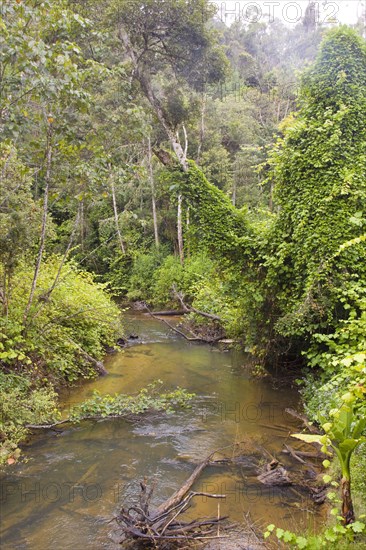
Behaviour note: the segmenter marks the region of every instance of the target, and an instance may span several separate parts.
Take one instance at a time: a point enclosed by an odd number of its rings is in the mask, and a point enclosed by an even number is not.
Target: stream
[[[164,381],[164,390],[180,386],[196,394],[191,407],[171,415],[161,414],[145,416],[134,422],[118,418],[95,422],[87,421],[55,432],[49,431],[37,434],[23,450],[23,460],[1,475],[1,548],[25,550],[72,549],[117,549],[120,536],[112,519],[124,503],[134,502],[139,492],[139,481],[145,478],[156,485],[154,502],[159,503],[171,495],[193,471],[195,465],[216,449],[244,441],[245,452],[239,466],[208,466],[194,487],[197,491],[226,494],[226,499],[220,503],[220,515],[229,515],[231,521],[242,523],[244,515],[250,512],[251,519],[263,529],[268,523],[298,531],[316,529],[320,519],[319,509],[304,495],[290,487],[265,487],[256,479],[258,448],[264,448],[279,458],[291,474],[303,466],[286,455],[280,454],[289,432],[296,430],[294,422],[285,412],[286,407],[298,408],[299,398],[296,390],[286,387],[274,388],[270,378],[253,379],[249,372],[247,355],[234,350],[221,351],[216,347],[186,341],[162,323],[142,313],[126,313],[127,334],[135,332],[140,338],[120,352],[107,357],[105,363],[109,375],[73,388],[63,397],[64,409],[91,396],[94,389],[102,393],[133,393],[157,379]],[[217,501],[199,496],[189,513],[192,517],[217,516]]]

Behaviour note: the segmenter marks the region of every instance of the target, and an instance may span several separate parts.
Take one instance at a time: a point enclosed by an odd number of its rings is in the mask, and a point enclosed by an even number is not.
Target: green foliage
[[[0,371],[0,392],[1,404],[0,427],[0,465],[19,456],[20,452],[17,446],[28,434],[25,424],[39,424],[55,421],[59,418],[59,413],[57,407],[57,395],[52,387],[48,386],[36,389],[32,388],[30,380],[21,376],[13,374],[5,374]]]
[[[190,301],[196,294],[196,289],[198,284],[203,280],[207,280],[212,276],[214,267],[212,262],[208,257],[203,254],[189,256],[183,267],[178,258],[174,256],[168,256],[158,270],[154,273],[153,298],[159,304],[175,303],[180,306],[174,292],[182,292]]]
[[[244,211],[238,210],[232,205],[228,197],[224,196],[221,191],[208,182],[201,170],[194,163],[190,161],[188,173],[181,183],[181,189],[187,202],[191,207],[194,219],[197,223],[197,233],[192,229],[190,236],[196,248],[206,249],[215,258],[228,257],[239,262],[249,257],[253,250],[252,234]]]
[[[154,277],[156,276],[156,272],[164,262],[164,258],[167,252],[163,248],[158,251],[156,250],[149,253],[143,253],[137,254],[133,261],[132,267],[128,281],[128,290],[127,297],[131,300],[142,300],[153,301],[155,300],[154,285]]]
[[[301,110],[291,126],[287,127],[285,134],[272,155],[273,177],[276,183],[276,198],[280,211],[272,232],[267,260],[267,285],[276,296],[279,319],[276,325],[277,331],[285,336],[306,338],[326,326],[331,326],[344,316],[338,295],[354,282],[364,283],[364,271],[362,267],[366,259],[366,252],[361,221],[366,195],[365,173],[366,119],[366,49],[364,41],[352,31],[342,27],[329,33],[323,43],[317,61],[304,77],[301,93]],[[352,240],[358,245],[350,248],[344,244]]]
[[[0,248],[1,260],[5,270],[4,275],[7,279],[4,284],[8,285],[13,271],[20,259],[25,256],[26,252],[33,247],[36,241],[37,230],[40,219],[40,209],[32,197],[31,188],[32,181],[27,168],[18,160],[16,149],[8,142],[1,142],[0,147],[0,195],[1,199],[0,208]]]
[[[343,477],[350,481],[351,476],[350,469],[350,460],[353,453],[358,446],[365,441],[364,433],[366,426],[366,410],[364,406],[358,404],[356,398],[350,391],[342,396],[343,403],[339,408],[333,409],[329,412],[329,416],[324,416],[318,412],[318,420],[321,424],[326,435],[293,434],[293,437],[308,442],[316,442],[322,444],[322,452],[327,453],[327,449],[330,445],[336,454],[340,464]]]
[[[64,264],[55,287],[50,296],[47,294],[54,284],[60,265],[60,257],[54,256],[43,264],[40,274],[36,300],[30,312],[27,326],[23,327],[23,315],[33,274],[32,266],[20,265],[14,273],[8,316],[0,320],[2,336],[0,360],[2,366],[8,369],[26,369],[36,378],[44,377],[55,380],[72,382],[81,376],[86,377],[95,376],[95,369],[87,355],[99,360],[104,354],[104,345],[113,345],[120,328],[120,316],[119,311],[105,291],[105,285],[95,283],[91,275],[78,269],[71,263]]]
[[[17,140],[17,145],[22,151],[24,144],[27,151],[31,150],[42,157],[42,149],[48,120],[55,124],[56,131],[63,128],[65,108],[85,108],[89,97],[83,85],[88,71],[82,66],[83,62],[80,49],[73,41],[78,34],[82,35],[86,26],[86,20],[70,10],[66,1],[47,0],[41,3],[35,2],[13,2],[6,0],[2,4],[0,17],[1,39],[1,52],[2,76],[0,86],[0,119],[5,137]]]
[[[365,433],[366,425],[366,408],[363,400],[359,401],[356,395],[350,391],[341,396],[341,405],[331,410],[326,416],[320,412],[317,413],[317,419],[325,433],[323,435],[293,434],[292,437],[299,439],[308,443],[318,443],[322,445],[322,453],[329,454],[329,447],[333,450],[338,459],[342,475],[341,486],[342,510],[338,515],[344,526],[354,525],[355,517],[351,489],[352,485],[351,480],[351,458],[357,448],[366,441]],[[327,474],[323,476],[323,481],[338,487],[338,483],[331,478],[333,477]],[[327,459],[322,463],[325,468],[329,467],[331,463]],[[365,526],[364,523],[358,532],[366,531]],[[341,533],[346,535],[347,531],[343,529]]]
[[[353,480],[354,493],[361,496],[365,502],[364,496],[366,493],[366,479],[365,475],[366,467],[366,443],[361,443],[355,451],[351,459],[351,468]]]
[[[115,394],[114,396],[110,395],[100,395],[99,391],[94,391],[93,397],[73,408],[70,412],[70,420],[74,422],[89,418],[102,417],[100,418],[116,417],[140,414],[150,411],[164,411],[168,413],[173,413],[175,409],[189,406],[190,401],[196,396],[181,388],[166,392],[158,391],[162,386],[163,382],[159,380],[140,390],[138,394],[134,395]]]
[[[140,63],[147,73],[161,71],[168,68],[173,76],[184,79],[193,88],[201,89],[205,83],[220,81],[225,75],[227,62],[217,41],[213,29],[207,24],[215,13],[215,8],[205,0],[173,0],[163,4],[158,0],[150,0],[130,2],[127,0],[122,3],[116,2],[116,11],[112,2],[112,12],[129,36],[129,40]]]
[[[366,527],[365,523],[358,521],[346,526],[342,525],[339,520],[336,524],[326,529],[319,535],[312,535],[306,536],[302,535],[298,535],[288,530],[278,528],[273,524],[268,525],[263,537],[267,539],[272,535],[281,543],[300,550],[318,550],[321,548],[330,548],[334,550],[348,548],[349,543],[351,548],[355,545],[360,549],[366,532]]]

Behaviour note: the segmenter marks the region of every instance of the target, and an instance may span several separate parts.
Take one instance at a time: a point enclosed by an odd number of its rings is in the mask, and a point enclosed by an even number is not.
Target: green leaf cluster
[[[138,394],[134,395],[115,394],[114,396],[110,395],[101,395],[98,391],[94,391],[93,396],[79,405],[72,408],[70,412],[70,419],[72,422],[98,417],[102,418],[115,417],[120,417],[144,413],[150,411],[163,411],[169,413],[173,413],[175,409],[188,407],[190,402],[195,396],[195,395],[179,387],[174,390],[162,392],[160,388],[162,388],[162,381],[158,380],[140,390]]]

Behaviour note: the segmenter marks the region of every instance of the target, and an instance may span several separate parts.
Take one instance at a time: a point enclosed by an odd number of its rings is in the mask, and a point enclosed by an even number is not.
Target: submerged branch
[[[188,341],[194,341],[208,343],[215,343],[219,341],[220,341],[221,337],[219,338],[209,339],[197,336],[198,335],[193,335],[193,337],[190,337],[185,334],[180,330],[172,325],[167,321],[166,320],[159,317],[150,310],[145,303],[145,307],[149,314],[154,318],[164,323],[172,330],[181,336]]]
[[[173,289],[174,295],[179,301],[185,313],[194,313],[212,320],[220,321],[221,323],[222,319],[219,316],[198,310],[192,306],[188,306],[184,301],[184,296],[182,292],[178,292],[174,286],[173,285]]]

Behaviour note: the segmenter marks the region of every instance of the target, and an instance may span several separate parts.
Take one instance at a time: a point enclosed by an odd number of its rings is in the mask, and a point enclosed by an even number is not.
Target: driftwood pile
[[[287,486],[293,484],[286,469],[276,460],[272,460],[258,476],[258,480],[265,485],[276,486]]]
[[[221,538],[220,531],[220,526],[227,517],[220,517],[219,512],[217,517],[213,518],[196,519],[191,521],[185,521],[180,517],[190,506],[193,498],[200,496],[208,498],[224,499],[225,495],[196,492],[191,491],[191,488],[204,469],[211,462],[212,454],[201,463],[197,467],[180,489],[154,511],[150,511],[150,503],[154,488],[148,490],[145,483],[140,483],[141,489],[139,504],[130,506],[127,510],[123,507],[116,519],[123,532],[124,540],[135,540],[134,547],[142,546],[163,549],[178,547],[194,541],[207,542],[212,539]]]

